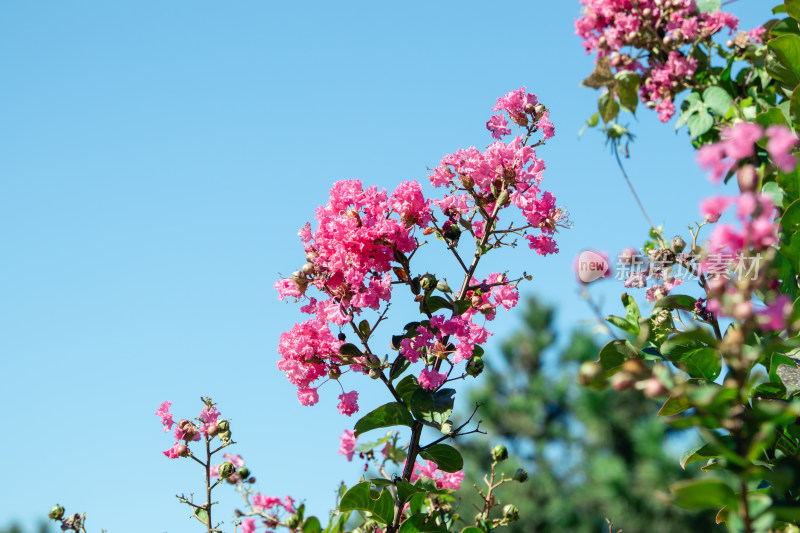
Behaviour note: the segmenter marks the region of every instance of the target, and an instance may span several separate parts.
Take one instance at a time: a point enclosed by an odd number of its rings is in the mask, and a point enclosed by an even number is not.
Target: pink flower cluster
[[[434,232],[455,247],[464,228],[471,232],[477,244],[491,246],[487,239],[495,231],[505,208],[513,206],[521,210],[526,224],[509,226],[509,231],[528,240],[529,247],[542,255],[559,252],[554,237],[557,226],[570,227],[566,212],[556,207],[554,195],[539,188],[545,164],[526,143],[533,133],[540,131],[545,140],[553,136],[555,130],[545,107],[523,87],[498,99],[494,110],[499,112],[487,124],[497,139],[510,133],[504,113],[520,126],[526,128],[526,137],[517,136],[507,144],[499,140],[482,152],[473,147],[444,157],[428,178],[434,187],[448,187],[450,191],[434,201],[425,198],[417,181],[402,182],[391,194],[373,187],[364,188],[359,180],[339,181],[331,188],[329,203],[316,209],[316,228],[307,223],[299,232],[307,261],[300,270],[274,284],[280,299],[291,298],[304,301],[301,311],[313,316],[280,335],[278,367],[298,389],[298,400],[305,406],[319,402],[318,381],[326,376],[337,379],[345,372],[367,373],[376,364],[372,355],[361,357],[339,353],[345,341],[344,333],[334,336],[329,325],[355,324],[355,318],[367,310],[379,311],[389,304],[393,283],[408,283],[407,260],[418,249],[417,230],[426,236]],[[489,332],[472,320],[477,314],[493,320],[498,305],[508,309],[517,303],[517,290],[504,278],[497,273],[483,282],[473,281],[479,287],[466,295],[474,304],[463,315],[450,318],[434,317],[403,352],[415,363],[422,352],[452,352],[451,364],[470,358],[474,345],[485,341]],[[338,412],[349,416],[358,411],[358,392],[343,392],[339,397]],[[425,388],[436,389],[447,379],[445,374],[426,368],[418,379]],[[437,220],[431,208],[435,205],[444,215],[444,220]],[[323,295],[319,300],[308,292],[312,286]]]
[[[597,52],[599,56],[605,56],[621,50],[627,46],[642,48],[642,27],[646,27],[661,35],[668,35],[679,44],[693,41],[698,37],[707,38],[727,27],[731,33],[737,29],[739,21],[734,15],[720,11],[710,14],[699,14],[694,0],[672,0],[665,2],[658,0],[580,0],[583,6],[583,17],[575,20],[576,34],[581,37],[587,54]]]
[[[734,15],[721,11],[713,13],[699,13],[694,0],[580,0],[584,6],[582,18],[575,20],[576,34],[581,37],[587,54],[596,52],[598,57],[609,57],[611,66],[619,71],[628,70],[639,74],[642,80],[639,90],[641,100],[655,108],[661,121],[667,122],[675,113],[674,96],[685,87],[685,79],[693,75],[697,67],[697,60],[689,57],[681,50],[684,45],[692,43],[698,38],[706,39],[727,27],[730,34],[737,29],[739,21]],[[756,28],[749,35],[753,41],[760,42],[763,29]],[[638,60],[640,50],[645,51],[651,59],[645,64]],[[666,62],[655,58],[664,55],[668,57]],[[662,53],[650,55],[655,49]]]
[[[502,190],[507,189],[509,194],[497,208],[495,221],[499,221],[502,210],[510,206],[519,208],[528,224],[525,230],[539,230],[536,234],[526,231],[529,247],[541,255],[546,255],[559,252],[554,238],[555,226],[569,227],[565,213],[555,206],[555,197],[548,191],[542,191],[539,186],[545,166],[544,161],[537,158],[535,149],[525,144],[522,137],[516,136],[507,144],[501,141],[494,142],[484,152],[472,147],[444,156],[429,178],[434,187],[449,187],[452,193],[434,202],[448,219],[442,226],[446,233],[449,227],[455,227],[468,220],[476,239],[484,235],[486,220],[494,211]],[[499,99],[495,110],[505,110],[512,120],[523,126],[533,124],[532,131],[541,127],[544,139],[552,137],[554,130],[547,111],[535,104],[537,98],[523,87]],[[495,115],[487,124],[494,137],[499,138],[511,132],[499,124],[507,124],[501,115]]]
[[[257,493],[253,495],[253,506],[259,511],[276,511],[282,508],[288,513],[293,514],[296,512],[294,499],[287,495],[282,499],[275,497],[263,495]]]
[[[765,132],[761,125],[753,123],[741,122],[730,128],[722,130],[722,140],[712,144],[704,146],[698,151],[697,159],[703,169],[711,170],[711,177],[714,182],[718,182],[721,178],[735,168],[740,161],[752,158],[756,155],[755,145],[767,135],[766,150],[775,166],[784,173],[792,172],[797,164],[797,157],[790,152],[797,146],[798,140],[787,126],[779,125],[770,125]]]
[[[352,430],[345,430],[343,434],[340,437],[340,448],[338,453],[342,455],[346,456],[348,461],[352,461],[352,459],[355,453],[356,449],[357,438]]]
[[[438,489],[457,490],[465,476],[463,471],[452,473],[441,471],[433,461],[418,461],[414,466],[414,470],[409,481],[412,483],[416,482],[420,477],[426,477],[434,480]]]
[[[776,221],[777,212],[770,198],[763,194],[754,192],[744,192],[734,197],[716,196],[704,200],[701,204],[701,213],[709,223],[715,223],[708,245],[708,257],[700,267],[708,275],[709,299],[704,309],[720,316],[730,316],[742,321],[755,317],[761,329],[780,330],[786,326],[786,319],[792,311],[791,299],[786,295],[778,295],[765,307],[756,309],[747,293],[742,293],[728,274],[732,266],[739,266],[757,280],[757,269],[755,273],[743,263],[748,258],[752,259],[750,267],[756,266],[762,252],[778,242],[779,225]],[[717,223],[722,215],[730,206],[735,206],[739,226]]]
[[[202,410],[198,418],[202,422],[199,426],[185,419],[180,421],[174,429],[174,438],[177,440],[171,448],[163,452],[168,458],[173,459],[186,455],[189,452],[187,447],[190,441],[199,441],[202,435],[208,436],[210,430],[217,424],[219,413],[215,406],[210,408],[206,407]],[[160,417],[165,432],[168,432],[175,424],[173,416],[169,411],[172,404],[170,401],[164,401],[157,409],[156,416]],[[180,441],[185,441],[182,445]]]
[[[678,51],[670,51],[666,63],[654,62],[648,76],[639,88],[639,94],[642,101],[655,103],[655,108],[659,115],[659,120],[666,122],[674,115],[675,111],[674,99],[676,92],[682,88],[682,81],[694,75],[697,67],[697,60],[693,58],[687,58]]]

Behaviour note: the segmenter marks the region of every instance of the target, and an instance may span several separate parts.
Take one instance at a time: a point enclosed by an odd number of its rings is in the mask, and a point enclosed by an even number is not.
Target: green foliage
[[[471,524],[472,504],[481,504],[475,497],[471,484],[483,485],[483,481],[471,473],[487,471],[489,443],[501,442],[509,446],[512,458],[499,465],[508,478],[520,466],[528,470],[530,477],[526,483],[507,483],[497,492],[503,502],[512,502],[520,507],[520,521],[507,527],[510,532],[585,533],[606,531],[605,518],[613,520],[615,530],[662,533],[721,530],[714,522],[713,513],[688,512],[666,503],[656,495],[656,489],[690,477],[677,460],[664,452],[665,438],[674,433],[656,418],[657,404],[634,391],[603,391],[580,387],[575,378],[577,367],[583,362],[596,360],[599,348],[591,336],[574,332],[560,352],[556,349],[552,310],[531,299],[524,313],[524,326],[502,345],[501,354],[487,354],[482,387],[471,391],[470,400],[485,404],[479,410],[482,426],[491,435],[490,442],[474,439],[461,445],[468,477],[457,494],[464,499],[459,509],[467,525]],[[631,297],[624,300],[629,321],[638,324],[641,313]],[[637,355],[631,344],[626,341],[616,344],[626,356]]]

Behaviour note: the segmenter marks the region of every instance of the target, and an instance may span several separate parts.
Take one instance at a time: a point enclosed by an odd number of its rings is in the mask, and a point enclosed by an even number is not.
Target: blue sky
[[[177,417],[197,416],[200,396],[211,395],[231,422],[236,447],[254,471],[261,493],[305,499],[313,512],[325,514],[339,481],[355,482],[361,471],[338,455],[338,435],[356,421],[337,414],[333,386],[322,390],[322,402],[313,408],[299,406],[294,389],[276,369],[278,336],[300,317],[297,307],[278,302],[271,283],[303,264],[297,233],[337,179],[354,178],[392,190],[402,180],[426,181],[427,169],[457,148],[490,143],[484,124],[497,97],[524,84],[548,106],[558,135],[537,153],[548,163],[544,183],[569,210],[576,227],[560,235],[561,255],[544,259],[521,247],[498,259],[499,269],[526,270],[535,278],[522,289],[559,306],[559,326],[564,332],[593,317],[578,295],[571,261],[584,247],[613,251],[641,244],[647,228],[598,133],[576,134],[594,110],[597,94],[577,85],[593,68],[572,28],[579,2],[527,2],[504,6],[486,2],[329,3],[105,2],[7,2],[0,6],[0,67],[5,74],[0,109],[0,240],[4,253],[0,307],[0,364],[5,402],[0,527],[14,520],[33,526],[55,502],[87,514],[91,531],[188,531],[188,511],[173,500],[176,493],[200,492],[200,471],[189,461],[168,461],[160,452],[172,444],[153,415],[159,403],[170,398]],[[639,135],[627,168],[651,216],[672,235],[696,218],[698,201],[714,189],[695,166],[686,136],[643,110],[631,128]],[[749,29],[769,17],[762,1],[740,0],[729,6]],[[606,313],[616,311],[621,286],[608,282],[593,289]],[[511,313],[498,318],[487,351],[518,323]],[[362,412],[387,400],[382,395],[363,393]],[[235,502],[233,491],[219,493],[221,501]],[[353,380],[348,385],[365,391],[371,384]],[[430,270],[453,267],[435,258]],[[224,508],[216,515],[230,523],[230,512]]]

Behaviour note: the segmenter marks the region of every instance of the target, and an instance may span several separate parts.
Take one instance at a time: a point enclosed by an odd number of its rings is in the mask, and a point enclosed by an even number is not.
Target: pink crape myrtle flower
[[[507,127],[508,123],[504,115],[493,115],[490,120],[486,124],[486,128],[491,132],[491,136],[496,139],[501,139],[503,136],[511,134],[511,130]]]
[[[243,519],[241,524],[242,526],[242,533],[254,533],[256,529],[255,520],[256,519],[250,518]]]
[[[445,381],[447,376],[443,373],[438,373],[433,370],[426,369],[422,370],[418,379],[420,386],[425,389],[430,390],[438,389]]]
[[[316,388],[299,388],[297,393],[298,399],[301,404],[305,406],[310,406],[314,405],[319,402],[319,397],[318,392]]]
[[[359,408],[357,403],[358,397],[358,391],[352,391],[348,393],[343,393],[338,397],[340,401],[338,405],[338,410],[340,414],[344,414],[350,416],[358,411]]]
[[[463,470],[458,472],[452,473],[441,471],[433,461],[418,461],[414,466],[414,470],[410,478],[410,482],[413,483],[421,477],[426,477],[431,479],[436,483],[437,489],[457,490],[465,476]]]
[[[172,427],[174,425],[173,416],[169,411],[172,403],[171,401],[166,401],[159,405],[159,406],[155,415],[161,417],[161,422],[164,426],[164,433],[168,432]]]
[[[203,423],[203,424],[199,431],[203,434],[207,436],[209,430],[216,425],[220,414],[216,407],[212,406],[211,408],[205,407],[201,412],[199,418]]]
[[[175,459],[181,456],[181,453],[186,450],[186,446],[179,442],[175,442],[175,444],[168,450],[161,452],[166,456],[171,459]]]
[[[700,207],[700,213],[711,223],[716,223],[719,219],[721,215],[728,207],[732,201],[732,199],[724,196],[715,196],[702,200]]]
[[[786,320],[793,310],[791,298],[787,295],[781,294],[769,305],[764,309],[757,312],[760,324],[762,328],[777,331],[779,331],[786,328]]]
[[[766,149],[778,168],[785,173],[791,172],[797,166],[797,158],[788,152],[798,144],[798,140],[791,131],[790,129],[782,125],[773,125],[768,127],[766,133],[768,138]]]
[[[338,453],[342,455],[346,456],[348,461],[352,461],[353,456],[356,450],[357,437],[355,435],[353,430],[346,430],[340,437],[340,448]]]

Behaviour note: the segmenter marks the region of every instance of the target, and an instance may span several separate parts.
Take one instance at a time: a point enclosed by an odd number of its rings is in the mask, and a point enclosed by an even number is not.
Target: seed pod
[[[525,469],[521,468],[518,469],[514,471],[512,478],[513,480],[518,482],[523,483],[528,480],[528,473]]]
[[[516,522],[519,518],[519,511],[518,507],[512,504],[508,504],[504,506],[502,511],[504,519],[510,522]]]
[[[218,470],[219,475],[221,479],[226,479],[232,476],[236,471],[234,465],[230,462],[226,461],[219,465]]]
[[[477,377],[483,372],[484,368],[484,363],[483,359],[479,356],[475,355],[468,360],[466,367],[466,373],[473,377]]]
[[[63,517],[64,513],[64,508],[60,505],[57,504],[51,508],[49,514],[49,518],[55,520],[59,520]]]
[[[508,459],[508,452],[506,446],[502,445],[496,445],[491,451],[491,456],[495,462],[501,462]]]

